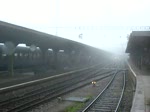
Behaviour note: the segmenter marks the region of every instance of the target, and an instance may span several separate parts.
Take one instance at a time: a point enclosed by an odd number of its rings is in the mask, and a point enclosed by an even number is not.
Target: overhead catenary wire
[[[80,30],[124,30],[139,31],[150,31],[150,26],[50,26],[48,27],[39,27],[42,29],[65,29]]]

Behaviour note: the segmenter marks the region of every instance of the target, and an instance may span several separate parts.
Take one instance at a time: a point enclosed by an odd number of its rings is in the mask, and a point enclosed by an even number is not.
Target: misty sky
[[[18,25],[26,27],[59,36],[81,42],[103,49],[110,51],[119,52],[124,52],[126,45],[127,39],[127,35],[132,31],[126,28],[128,26],[150,26],[150,4],[149,0],[0,0],[0,20],[12,23]],[[124,26],[125,29],[120,29],[112,27],[115,26]],[[108,27],[108,29],[101,29],[102,26]],[[79,38],[79,34],[82,34],[82,39]],[[56,31],[56,27],[58,27]]]

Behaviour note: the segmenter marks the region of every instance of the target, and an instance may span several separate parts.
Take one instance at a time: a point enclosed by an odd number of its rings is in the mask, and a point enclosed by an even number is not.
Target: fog
[[[127,35],[129,35],[132,30],[138,30],[133,28],[133,26],[150,26],[150,16],[148,15],[150,12],[150,4],[149,0],[127,0],[123,1],[119,0],[0,0],[0,20],[33,29],[44,32],[73,40],[80,42],[102,49],[112,52],[117,53],[124,53],[126,47],[127,41]],[[144,30],[146,29],[141,29]]]

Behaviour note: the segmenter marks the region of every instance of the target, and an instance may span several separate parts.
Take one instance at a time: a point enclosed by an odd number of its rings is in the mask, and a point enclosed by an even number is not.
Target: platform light
[[[3,57],[8,56],[6,54],[2,54]]]
[[[18,44],[18,47],[26,47],[26,44]]]
[[[35,48],[39,50],[40,48],[41,47],[37,47]]]
[[[37,48],[35,45],[31,45],[30,48],[30,49],[33,53]]]
[[[4,53],[7,53],[5,54],[9,55],[13,54],[15,50],[15,46],[13,42],[9,41],[8,41],[4,43],[3,49]]]
[[[59,52],[64,52],[64,50],[59,50]]]
[[[53,51],[53,49],[48,49],[49,51]]]
[[[75,53],[74,49],[71,53],[71,54],[75,54]]]
[[[15,53],[14,56],[17,57],[18,55],[18,53]]]

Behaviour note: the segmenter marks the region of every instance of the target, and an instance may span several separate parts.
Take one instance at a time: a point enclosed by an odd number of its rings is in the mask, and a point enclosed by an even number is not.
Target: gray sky
[[[0,20],[8,22],[37,30],[51,34],[56,35],[56,28],[57,26],[57,35],[66,38],[81,42],[103,49],[110,51],[117,52],[121,52],[125,49],[127,40],[126,36],[132,31],[126,28],[128,26],[150,26],[150,1],[148,0],[0,0]],[[124,26],[125,28],[124,30],[114,29],[114,27],[110,28],[112,26]],[[79,34],[83,34],[82,39],[78,38]],[[102,26],[108,27],[108,29],[102,29]]]

